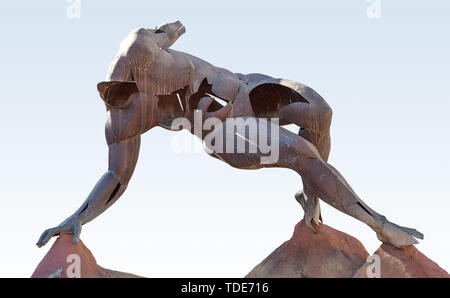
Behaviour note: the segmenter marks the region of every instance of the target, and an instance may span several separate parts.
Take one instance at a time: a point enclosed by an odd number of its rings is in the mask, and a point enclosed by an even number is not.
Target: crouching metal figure
[[[247,74],[233,73],[225,69],[214,66],[196,57],[169,48],[185,31],[184,26],[178,21],[159,26],[153,30],[140,28],[133,31],[122,41],[120,48],[110,67],[106,81],[97,84],[98,90],[106,105],[107,115],[105,132],[109,151],[109,169],[100,179],[86,200],[76,212],[56,227],[46,230],[37,243],[39,247],[45,245],[51,237],[64,233],[73,233],[73,243],[77,242],[81,232],[81,226],[95,218],[111,206],[123,194],[132,175],[138,158],[141,134],[156,126],[174,130],[181,129],[172,125],[174,120],[183,117],[192,122],[196,112],[201,111],[203,123],[209,119],[216,118],[221,120],[251,117],[259,123],[268,118],[278,118],[279,157],[275,162],[266,164],[260,161],[261,153],[220,153],[209,147],[207,152],[234,167],[244,169],[256,169],[264,167],[280,167],[292,169],[301,176],[304,190],[294,195],[305,211],[305,222],[312,229],[321,222],[319,198],[339,210],[365,223],[376,232],[379,239],[400,248],[416,243],[416,238],[423,239],[423,235],[415,230],[399,226],[389,221],[382,215],[376,212],[360,199],[342,175],[327,162],[330,151],[330,129],[332,110],[320,95],[310,88],[294,81],[273,78],[262,74]],[[216,125],[210,133],[202,131],[200,138],[223,135],[226,125]],[[297,135],[281,126],[294,124],[300,127]],[[252,128],[258,130],[261,126]]]

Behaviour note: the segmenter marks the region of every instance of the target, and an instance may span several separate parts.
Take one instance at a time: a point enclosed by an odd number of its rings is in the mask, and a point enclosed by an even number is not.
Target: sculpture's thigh
[[[330,131],[332,112],[331,108],[324,102],[322,104],[298,102],[286,106],[280,110],[279,115],[280,119],[297,125],[300,127],[299,134],[302,137],[306,139],[316,146],[320,153],[322,158],[326,161],[329,155],[331,146]]]
[[[299,135],[315,145],[324,160],[327,161],[330,151],[331,144],[330,137],[330,130],[332,115],[332,109],[320,95],[312,89],[299,83],[291,82],[291,87],[295,87],[298,84],[297,88],[293,88],[303,97],[304,101],[294,102],[283,107],[279,110],[278,115],[281,122],[294,124],[300,126]]]
[[[223,161],[234,167],[242,169],[258,169],[264,167],[275,167],[296,168],[296,160],[301,156],[308,158],[320,158],[317,149],[308,141],[292,132],[264,119],[252,117],[242,117],[240,118],[228,119],[204,137],[204,145],[206,150],[210,155]]]

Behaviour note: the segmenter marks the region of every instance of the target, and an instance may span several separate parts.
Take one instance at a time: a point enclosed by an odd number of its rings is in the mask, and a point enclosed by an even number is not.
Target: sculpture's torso
[[[276,116],[274,113],[282,107],[282,103],[271,103],[272,107],[258,111],[254,111],[250,98],[251,91],[264,83],[269,84],[285,85],[292,89],[299,90],[305,86],[295,82],[276,79],[260,74],[253,74],[245,75],[231,72],[223,68],[216,67],[205,61],[189,54],[171,49],[160,48],[143,28],[132,32],[121,44],[119,52],[111,65],[107,80],[114,81],[135,81],[138,91],[125,103],[121,101],[107,103],[107,138],[109,143],[118,142],[144,132],[153,127],[158,125],[171,130],[179,130],[179,127],[172,127],[173,120],[182,117],[186,118],[193,123],[194,110],[202,110],[202,122],[211,117],[215,117],[223,120],[228,117],[251,116],[261,116],[265,117]],[[291,101],[285,104],[301,100],[296,96],[291,96]]]

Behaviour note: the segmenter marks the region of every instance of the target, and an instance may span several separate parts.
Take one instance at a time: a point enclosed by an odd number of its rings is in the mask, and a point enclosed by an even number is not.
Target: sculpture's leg
[[[319,198],[312,194],[306,181],[302,180],[303,185],[303,189],[295,194],[295,197],[298,202],[305,202],[301,205],[305,212],[305,220],[310,228],[315,232],[315,228],[309,223],[312,221],[317,225],[323,222],[320,207]],[[308,127],[299,129],[298,135],[309,141],[314,145],[315,145],[320,155],[325,162],[327,163],[331,147],[330,127],[331,121],[326,121],[326,125],[325,123],[317,133],[313,131]],[[327,114],[331,115],[331,109],[318,109],[319,117],[323,119]],[[311,109],[304,110],[298,115],[303,118],[305,113],[310,113]],[[311,119],[312,116],[307,117],[307,119]]]
[[[319,225],[323,222],[321,214],[319,199],[316,195],[312,194],[312,193],[303,178],[302,179],[304,189],[296,193],[295,196],[296,201],[300,204],[304,211],[305,215],[305,223],[309,228],[315,232],[317,231],[314,225]]]
[[[222,153],[205,141],[205,146],[212,151],[217,150],[210,154],[237,168],[246,169],[256,169],[264,167],[282,167],[292,169],[301,175],[308,186],[309,192],[313,195],[318,196],[328,204],[345,213],[365,223],[374,230],[381,241],[389,243],[397,247],[401,247],[417,243],[414,237],[423,238],[422,234],[412,229],[401,227],[390,222],[383,216],[379,214],[366,205],[356,194],[338,171],[324,161],[315,146],[305,139],[283,128],[279,128],[279,157],[277,161],[271,164],[261,164],[262,153],[237,153],[237,143],[232,139],[235,151]],[[208,135],[208,139],[216,139],[223,138],[224,149],[231,140],[227,135],[227,125],[221,125]],[[240,125],[246,126],[249,122],[241,123],[234,129],[234,133],[245,131]],[[250,146],[251,136],[246,134],[242,136],[247,142],[246,146]],[[258,135],[261,131],[253,131],[249,128],[249,133]],[[276,138],[268,134],[267,138],[275,142]],[[259,123],[266,120],[250,118]]]
[[[317,149],[322,159],[327,163],[330,152],[331,146],[330,130],[332,114],[332,110],[322,97],[310,88],[307,93],[302,95],[307,97],[308,103],[302,102],[297,102],[286,106],[279,111],[279,116],[282,120],[290,122],[300,126],[298,135],[312,143]],[[318,225],[322,222],[322,217],[320,211],[319,199],[308,190],[309,186],[303,179],[303,184],[304,190],[300,191],[295,194],[296,199],[300,204],[305,212],[305,221],[310,228],[315,231],[311,221]]]

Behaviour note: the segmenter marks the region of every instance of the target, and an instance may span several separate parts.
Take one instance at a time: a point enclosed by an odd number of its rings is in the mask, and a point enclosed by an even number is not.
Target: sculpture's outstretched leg
[[[229,126],[224,124],[219,126],[204,139],[209,154],[220,159],[234,167],[242,169],[256,169],[264,167],[280,167],[292,169],[301,175],[307,184],[310,194],[319,197],[328,204],[345,213],[365,223],[374,230],[381,241],[389,243],[397,247],[402,247],[417,243],[414,237],[423,239],[423,235],[415,230],[399,226],[390,222],[383,216],[373,210],[359,198],[339,172],[323,160],[315,146],[305,139],[291,132],[272,123],[271,126],[279,129],[279,137],[269,134],[266,139],[279,144],[278,153],[279,158],[274,163],[268,164],[261,163],[261,159],[264,155],[259,151],[255,153],[238,153],[238,141],[229,139],[229,135],[236,135],[240,138],[245,140],[247,149],[255,144],[251,135],[260,135],[261,122],[265,125],[270,125],[266,120],[249,117],[244,117],[245,121],[236,122],[232,132]],[[234,148],[233,152],[227,150],[223,153],[217,150],[216,144],[218,139],[222,139],[223,148]],[[251,125],[251,121],[257,122],[259,125]],[[213,145],[210,141],[215,140]],[[229,142],[234,142],[230,146]]]

